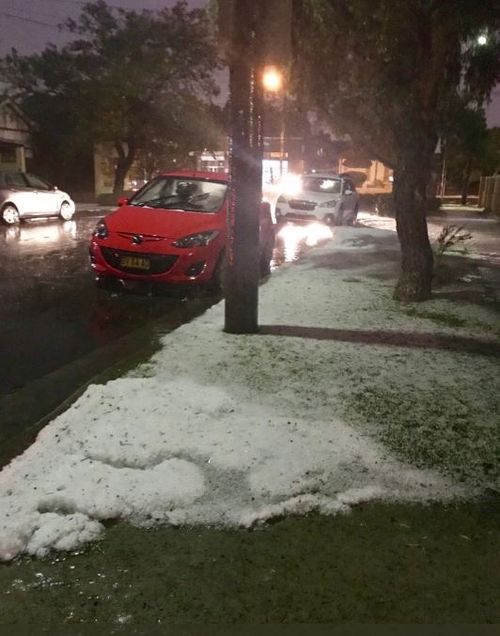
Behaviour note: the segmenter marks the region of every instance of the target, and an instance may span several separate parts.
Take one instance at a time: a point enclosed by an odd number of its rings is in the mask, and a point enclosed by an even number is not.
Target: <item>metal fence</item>
[[[479,191],[479,199],[478,203],[479,207],[485,208],[495,214],[500,215],[500,175],[494,175],[496,176],[481,177]]]

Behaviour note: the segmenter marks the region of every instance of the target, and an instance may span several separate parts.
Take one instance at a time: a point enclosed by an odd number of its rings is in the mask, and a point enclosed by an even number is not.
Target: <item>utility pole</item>
[[[231,143],[230,152],[230,182],[228,220],[227,268],[225,286],[225,332],[239,334],[258,332],[259,239],[260,210],[262,198],[262,160],[263,156],[262,121],[262,106],[263,90],[259,75],[262,65],[261,27],[264,17],[264,0],[239,0],[233,3],[231,20],[230,68]]]
[[[230,78],[231,143],[230,150],[230,180],[228,206],[225,286],[225,321],[224,330],[229,333],[242,334],[256,333],[258,329],[259,243],[260,212],[262,201],[263,116],[263,73],[265,64],[290,57],[291,0],[270,1],[266,0],[218,0],[219,10],[219,34],[223,51],[229,66]]]
[[[285,175],[284,168],[285,155],[286,123],[286,93],[283,89],[281,101],[280,116],[280,177],[282,180]],[[288,164],[287,173],[290,166]]]

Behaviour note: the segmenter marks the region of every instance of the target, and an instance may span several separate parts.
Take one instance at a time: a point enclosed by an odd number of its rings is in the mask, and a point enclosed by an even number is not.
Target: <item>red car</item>
[[[119,200],[119,208],[101,220],[94,230],[90,245],[90,260],[98,282],[104,282],[110,278],[128,281],[141,281],[165,283],[177,285],[210,284],[220,288],[225,256],[228,175],[216,173],[183,171],[162,175],[149,182],[130,199]],[[259,257],[261,276],[269,274],[275,236],[269,205],[264,203],[261,208]]]

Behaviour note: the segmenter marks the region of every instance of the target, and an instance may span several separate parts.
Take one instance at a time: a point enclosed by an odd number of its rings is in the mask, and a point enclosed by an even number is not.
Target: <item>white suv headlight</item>
[[[330,201],[325,202],[318,204],[319,209],[320,208],[334,208],[337,206],[338,202],[337,200],[332,200]]]

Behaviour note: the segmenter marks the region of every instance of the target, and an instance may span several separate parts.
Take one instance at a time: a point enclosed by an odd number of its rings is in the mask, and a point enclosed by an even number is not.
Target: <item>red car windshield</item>
[[[133,206],[152,208],[162,210],[170,209],[211,213],[217,212],[222,206],[227,190],[227,184],[219,181],[209,181],[201,179],[181,177],[165,176],[154,179],[145,186],[128,203]]]

